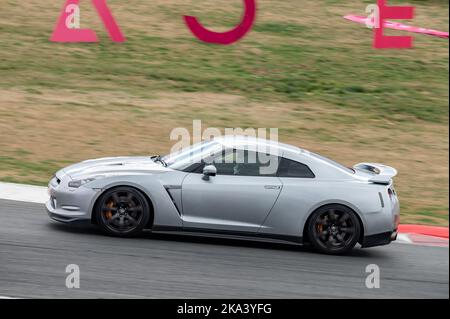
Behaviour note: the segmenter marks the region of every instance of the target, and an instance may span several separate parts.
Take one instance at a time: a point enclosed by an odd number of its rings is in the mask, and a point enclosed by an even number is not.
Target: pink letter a
[[[99,42],[96,33],[90,29],[83,29],[67,28],[66,21],[70,13],[71,12],[66,12],[66,8],[71,5],[75,5],[78,6],[80,0],[67,0],[63,8],[56,26],[51,38],[50,41],[55,42]],[[91,0],[96,9],[112,41],[117,42],[124,42],[125,40],[120,29],[110,11],[106,3],[106,0]]]

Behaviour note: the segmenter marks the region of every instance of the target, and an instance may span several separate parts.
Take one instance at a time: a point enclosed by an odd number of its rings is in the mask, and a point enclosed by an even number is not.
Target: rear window
[[[330,159],[320,155],[310,152],[310,155],[315,158],[323,161],[335,167],[345,171],[349,173],[354,174],[355,172],[355,170],[351,168],[346,167],[343,165]]]
[[[280,163],[279,165],[278,176],[280,177],[303,178],[315,178],[314,174],[307,165],[291,160],[284,158],[282,158]]]

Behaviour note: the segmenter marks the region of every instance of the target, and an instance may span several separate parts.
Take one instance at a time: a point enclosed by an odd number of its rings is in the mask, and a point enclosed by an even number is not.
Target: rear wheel
[[[327,205],[314,212],[309,221],[308,226],[308,233],[310,242],[315,248],[321,252],[329,254],[340,254],[348,252],[355,246],[359,239],[361,231],[360,223],[354,212],[350,208],[340,205]]]
[[[140,233],[148,223],[150,216],[150,210],[149,205],[145,197],[136,189],[128,187],[119,187],[107,191],[101,196],[96,207],[96,216],[99,226],[109,235],[124,237],[131,237]]]

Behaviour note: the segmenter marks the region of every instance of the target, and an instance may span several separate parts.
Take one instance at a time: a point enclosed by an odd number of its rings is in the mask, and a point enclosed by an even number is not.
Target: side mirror
[[[203,175],[208,177],[212,176],[216,176],[217,174],[217,168],[213,165],[208,165],[204,167],[203,171]]]

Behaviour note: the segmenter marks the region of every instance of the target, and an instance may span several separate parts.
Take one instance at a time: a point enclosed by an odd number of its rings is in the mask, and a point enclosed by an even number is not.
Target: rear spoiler
[[[392,167],[377,163],[359,163],[352,167],[356,170],[361,170],[375,175],[369,179],[369,183],[370,182],[378,184],[389,185],[391,182],[393,177],[395,177],[398,173],[396,169]]]

